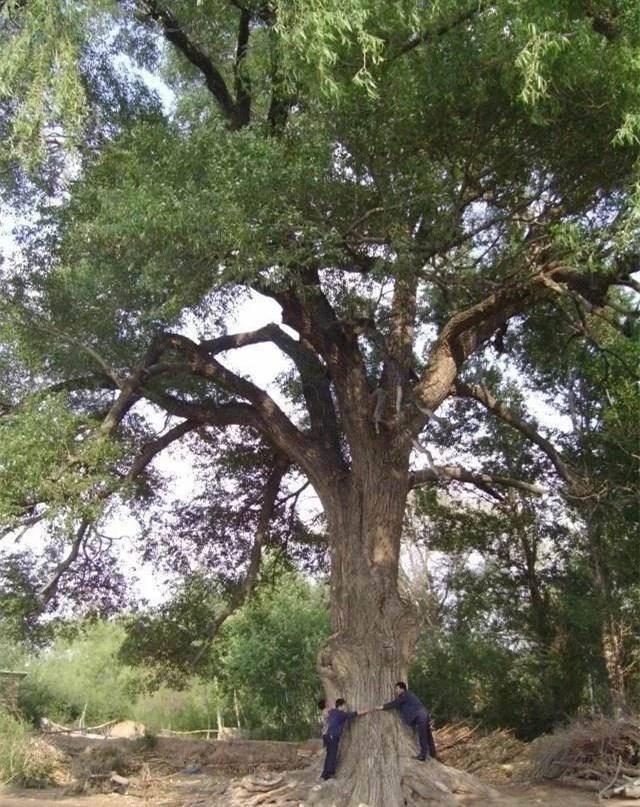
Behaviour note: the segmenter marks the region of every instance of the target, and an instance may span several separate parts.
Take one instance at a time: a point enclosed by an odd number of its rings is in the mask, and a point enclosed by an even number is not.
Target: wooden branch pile
[[[560,783],[596,792],[606,798],[616,795],[640,799],[640,723],[638,719],[616,720],[600,718],[572,723],[569,727],[538,739],[532,745],[530,756],[532,766],[531,773],[534,778],[553,779]]]
[[[470,772],[482,772],[483,776],[488,777],[493,781],[510,780],[515,761],[522,761],[527,745],[514,737],[510,731],[502,729],[487,733],[480,730],[478,726],[463,721],[458,723],[446,725],[436,730],[435,735],[439,759],[448,765]]]

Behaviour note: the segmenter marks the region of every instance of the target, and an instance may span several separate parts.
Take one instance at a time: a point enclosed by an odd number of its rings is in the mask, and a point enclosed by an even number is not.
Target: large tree
[[[398,590],[400,544],[407,494],[417,485],[473,485],[499,502],[505,490],[541,494],[535,480],[491,473],[477,457],[473,467],[434,459],[432,420],[456,414],[449,399],[479,394],[488,410],[527,436],[560,485],[576,488],[581,482],[555,446],[525,416],[514,417],[482,384],[489,365],[517,360],[521,334],[557,309],[578,321],[604,316],[614,328],[623,318],[613,287],[635,286],[640,100],[640,11],[635,0],[611,2],[446,0],[442,2],[167,0],[102,0],[89,3],[6,0],[0,3],[0,125],[6,140],[2,160],[5,197],[31,212],[3,297],[3,472],[11,479],[0,498],[7,531],[39,521],[72,542],[44,585],[31,584],[32,608],[52,600],[84,555],[114,498],[149,496],[150,467],[157,454],[180,441],[201,446],[210,468],[250,446],[254,456],[252,478],[263,492],[242,490],[254,541],[242,557],[246,574],[236,582],[236,603],[250,594],[272,516],[282,515],[281,486],[298,476],[309,480],[323,508],[331,567],[332,635],[318,658],[328,697],[340,694],[359,707],[380,703],[406,674],[418,629],[414,609]],[[346,743],[341,795],[345,803],[375,806],[418,803],[434,767],[412,767],[399,752],[405,738],[399,722],[384,714],[357,721]],[[275,347],[288,367],[266,389],[232,367],[234,352],[265,342]],[[276,302],[282,318],[246,333],[227,332],[229,316],[251,293]],[[158,433],[158,412],[166,416],[166,429]],[[210,619],[213,633],[225,613]]]

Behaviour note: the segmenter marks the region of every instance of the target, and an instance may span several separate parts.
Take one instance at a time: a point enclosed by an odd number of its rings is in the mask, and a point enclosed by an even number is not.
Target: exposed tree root
[[[224,795],[225,807],[344,807],[458,807],[462,804],[473,804],[477,798],[477,804],[489,807],[498,793],[475,776],[432,760],[425,763],[408,758],[402,759],[402,801],[395,805],[377,805],[354,801],[352,796],[355,783],[348,775],[324,782],[319,779],[322,756],[321,752],[315,757],[311,766],[303,770],[271,776],[251,775],[231,782]]]

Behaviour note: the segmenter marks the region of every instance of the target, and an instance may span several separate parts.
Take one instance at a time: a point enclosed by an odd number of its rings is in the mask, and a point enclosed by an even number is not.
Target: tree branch
[[[385,392],[394,418],[399,418],[406,384],[409,379],[413,361],[413,345],[417,304],[418,274],[413,272],[400,272],[395,280],[390,317],[391,321],[389,333],[386,343],[386,354],[380,385]]]
[[[240,13],[240,17],[234,73],[236,100],[234,115],[237,129],[249,124],[251,115],[251,99],[249,77],[243,73],[243,64],[247,53],[250,33],[251,13],[243,8]]]
[[[518,416],[514,411],[496,399],[485,385],[469,385],[457,380],[455,390],[458,396],[474,399],[483,405],[487,410],[518,431],[539,447],[550,460],[559,475],[569,486],[571,490],[579,491],[583,488],[582,480],[564,460],[558,450],[531,425]]]
[[[194,664],[198,663],[217,635],[223,623],[248,600],[254,590],[258,577],[261,562],[263,545],[268,535],[270,524],[277,505],[277,499],[282,479],[290,467],[287,459],[281,455],[277,455],[272,469],[264,486],[258,523],[250,555],[248,567],[243,579],[231,599],[222,610],[208,625],[206,639],[197,652],[194,659]]]
[[[400,57],[421,45],[428,44],[435,39],[448,33],[472,19],[493,4],[488,0],[479,0],[470,8],[461,12],[450,20],[442,23],[432,31],[428,31],[421,34],[415,34],[406,41],[395,54],[389,55],[389,60],[393,60]]]
[[[57,592],[60,581],[64,575],[74,564],[84,543],[92,524],[91,519],[83,518],[77,530],[69,552],[65,558],[58,564],[50,581],[38,591],[37,609],[42,610],[51,600]],[[140,454],[134,461],[126,477],[126,481],[131,482],[137,478],[152,460],[156,456],[169,445],[178,440],[185,434],[201,424],[186,420],[169,430],[159,438],[146,444]],[[106,499],[114,492],[111,486],[96,495],[96,500]]]
[[[158,438],[145,444],[140,453],[135,459],[125,479],[130,482],[135,480],[156,456],[172,443],[176,441],[189,432],[197,428],[201,425],[198,421],[186,420],[172,428]]]
[[[506,476],[489,474],[482,472],[473,472],[458,466],[433,466],[429,468],[413,471],[410,476],[410,489],[426,484],[431,484],[445,481],[450,482],[455,481],[474,485],[490,493],[495,497],[496,493],[492,489],[494,485],[512,488],[522,491],[530,495],[540,496],[547,492],[544,487]]]
[[[542,262],[536,271],[523,280],[517,281],[493,293],[480,302],[456,314],[446,323],[434,345],[420,380],[413,390],[418,406],[433,412],[448,397],[455,380],[466,359],[487,341],[497,329],[516,315],[530,309],[538,302],[553,293],[559,284],[564,284],[569,288],[585,286],[585,276],[573,269],[549,260],[545,262],[544,251],[539,244],[532,244],[532,260]],[[606,289],[616,281],[616,276],[604,275],[589,279],[592,289],[598,288],[601,293],[606,293]],[[410,428],[417,436],[424,425],[425,416],[421,411],[412,416]]]
[[[309,267],[302,272],[305,289],[304,298],[292,287],[285,289],[274,289],[265,284],[254,284],[256,291],[270,297],[280,304],[283,310],[283,322],[298,332],[303,343],[312,347],[325,362],[330,376],[334,384],[344,426],[351,439],[352,446],[368,433],[369,388],[364,363],[357,340],[358,332],[350,323],[338,319],[322,289],[317,269]]]
[[[274,323],[270,323],[255,331],[231,334],[200,342],[199,346],[209,354],[214,355],[229,350],[260,343],[269,342],[273,344],[292,360],[300,376],[304,396],[314,437],[318,438],[331,455],[328,459],[342,465],[339,440],[337,419],[330,387],[328,372],[309,343],[302,340],[296,341]]]
[[[322,444],[311,436],[303,434],[291,421],[268,394],[250,381],[231,371],[218,362],[209,350],[180,334],[164,334],[165,347],[170,347],[184,354],[189,362],[183,366],[185,370],[213,382],[217,386],[241,397],[250,403],[251,425],[257,428],[275,447],[303,469],[316,487],[324,488],[329,481],[326,462],[323,461]],[[178,400],[156,394],[151,389],[148,396],[164,406],[163,400],[180,408],[186,405]],[[203,419],[220,413],[221,407],[208,406],[201,410]],[[247,339],[256,338],[256,332],[242,340],[247,345]],[[194,413],[197,403],[186,407]]]
[[[84,518],[77,529],[76,534],[69,553],[57,567],[52,577],[48,583],[38,591],[37,609],[42,610],[51,600],[57,592],[60,580],[76,560],[83,542],[91,525],[91,520]]]
[[[231,128],[239,128],[242,124],[236,118],[236,105],[221,74],[205,51],[189,38],[173,13],[155,0],[141,0],[143,6],[147,11],[148,15],[162,27],[165,38],[175,46],[202,75],[209,90],[216,100]]]

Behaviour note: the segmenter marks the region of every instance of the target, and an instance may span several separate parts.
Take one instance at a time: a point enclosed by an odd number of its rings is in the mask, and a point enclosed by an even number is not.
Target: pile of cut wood
[[[602,797],[621,796],[640,799],[640,723],[638,719],[618,720],[599,718],[574,722],[569,727],[538,739],[533,743],[530,752],[533,777],[552,779],[558,782],[596,792]]]
[[[478,727],[463,721],[458,723],[445,725],[435,731],[438,755],[440,760],[449,765],[472,773],[476,773],[493,782],[502,782],[511,780],[516,765],[525,765],[526,744],[515,738],[509,730],[502,729],[489,732],[483,731]]]

